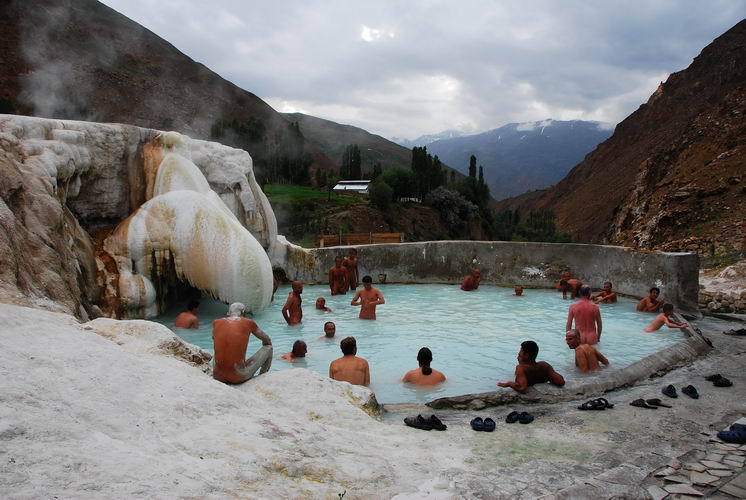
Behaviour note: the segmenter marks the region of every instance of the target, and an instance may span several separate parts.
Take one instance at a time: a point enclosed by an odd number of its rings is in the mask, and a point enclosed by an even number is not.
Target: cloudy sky
[[[746,0],[492,1],[423,1],[283,0],[273,2],[237,0],[103,0],[107,4],[172,43],[177,48],[239,86],[257,95],[279,111],[296,111],[360,127],[386,137],[412,138],[453,128],[472,134],[510,123],[551,118],[597,120],[615,124],[636,109],[670,73],[686,68],[702,48],[746,16]]]

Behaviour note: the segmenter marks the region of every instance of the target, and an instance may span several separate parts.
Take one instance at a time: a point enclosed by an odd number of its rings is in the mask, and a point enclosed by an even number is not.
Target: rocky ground
[[[0,344],[5,359],[0,369],[0,494],[4,498],[52,497],[132,497],[143,496],[333,498],[427,498],[646,497],[684,488],[679,481],[693,481],[692,487],[705,494],[723,498],[743,481],[740,449],[724,449],[712,440],[715,431],[746,415],[746,377],[743,373],[746,338],[717,333],[740,325],[711,319],[698,323],[716,345],[711,354],[682,369],[606,395],[616,408],[596,412],[578,411],[580,401],[492,408],[477,412],[437,411],[449,428],[444,432],[416,430],[402,425],[403,416],[433,410],[418,407],[386,412],[380,418],[369,405],[370,392],[300,369],[269,374],[235,388],[218,383],[202,372],[202,353],[175,345],[169,330],[149,322],[99,320],[81,325],[68,315],[0,304],[0,322],[5,326]],[[661,397],[660,387],[670,383],[678,388],[693,383],[702,395],[697,401],[682,395],[667,409],[650,410],[629,406],[629,402],[640,397]],[[708,458],[718,463],[710,469],[732,474],[703,487],[694,464]],[[473,432],[468,423],[476,415],[493,417],[498,423],[494,433]],[[530,411],[537,419],[529,425],[503,423],[505,415],[512,409]],[[732,388],[715,388],[703,378],[717,371],[734,381]],[[658,470],[670,479],[653,476]]]

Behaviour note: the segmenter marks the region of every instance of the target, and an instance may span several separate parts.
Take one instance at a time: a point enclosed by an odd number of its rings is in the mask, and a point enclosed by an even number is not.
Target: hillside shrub
[[[383,181],[379,180],[369,186],[369,195],[370,201],[375,207],[384,212],[388,210],[393,200],[393,196],[394,192],[393,188]]]
[[[453,232],[475,218],[479,216],[479,210],[477,206],[466,199],[459,193],[445,188],[441,186],[431,191],[426,197],[424,201],[425,204],[434,208],[440,212],[442,218]]]

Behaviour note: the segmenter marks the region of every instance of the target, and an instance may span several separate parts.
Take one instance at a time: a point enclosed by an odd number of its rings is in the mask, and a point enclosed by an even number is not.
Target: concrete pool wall
[[[645,252],[626,247],[582,244],[541,243],[535,242],[431,241],[395,244],[357,245],[360,276],[371,275],[376,283],[380,274],[386,274],[386,283],[459,283],[474,268],[481,269],[483,285],[513,286],[519,284],[527,287],[546,288],[553,287],[563,271],[568,270],[576,277],[600,289],[604,281],[612,281],[615,291],[634,297],[647,297],[650,287],[659,286],[663,298],[677,307],[677,311],[700,318],[697,306],[699,259],[695,253]],[[273,266],[284,269],[289,279],[318,284],[327,283],[327,274],[337,255],[347,256],[348,246],[306,249],[290,244],[275,247],[271,255]]]

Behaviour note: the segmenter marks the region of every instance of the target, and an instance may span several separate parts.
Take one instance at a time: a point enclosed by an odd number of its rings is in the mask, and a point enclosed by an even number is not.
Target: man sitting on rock
[[[581,343],[580,334],[578,330],[571,330],[566,333],[566,342],[569,348],[575,350],[575,364],[581,372],[595,371],[601,368],[600,363],[607,366],[609,365],[609,361],[596,349],[590,345]]]
[[[213,321],[214,362],[213,377],[222,382],[233,384],[240,384],[254,377],[258,369],[260,375],[268,371],[271,365],[273,352],[271,341],[268,335],[262,331],[254,321],[245,317],[245,306],[241,303],[232,303],[229,308],[227,317]],[[248,359],[244,359],[246,354],[249,340],[251,333],[262,341],[263,347]]]
[[[550,382],[554,385],[561,387],[565,384],[564,378],[558,373],[553,368],[550,364],[544,361],[535,362],[539,351],[538,345],[532,340],[522,342],[517,358],[519,362],[515,370],[515,381],[501,382],[496,384],[501,387],[509,387],[520,393],[525,393],[528,387],[538,383]]]
[[[649,292],[649,296],[644,298],[637,304],[636,309],[637,311],[648,312],[658,312],[665,302],[661,299],[659,299],[660,289],[656,287],[652,287]]]
[[[369,386],[370,382],[369,364],[365,359],[356,357],[357,350],[355,337],[345,337],[340,344],[343,356],[331,362],[329,368],[329,377],[335,380],[348,382],[355,385]]]
[[[197,315],[200,305],[199,301],[193,300],[187,304],[187,310],[178,314],[175,320],[174,326],[178,328],[199,328],[199,323]]]

